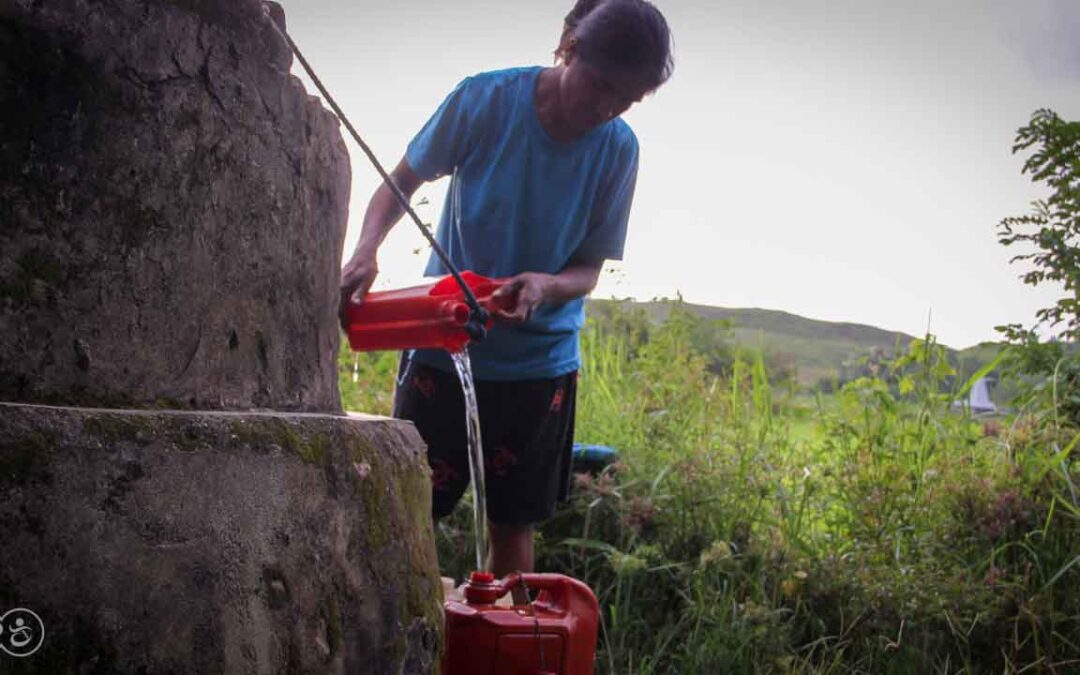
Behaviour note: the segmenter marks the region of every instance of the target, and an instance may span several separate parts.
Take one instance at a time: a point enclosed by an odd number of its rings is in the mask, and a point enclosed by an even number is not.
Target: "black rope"
[[[530,608],[534,625],[534,638],[537,645],[539,657],[540,671],[546,671],[546,662],[543,641],[541,636],[539,618],[536,609],[535,602],[530,596],[528,586],[525,581],[524,576],[519,573],[519,579],[521,590],[527,604]]]
[[[331,107],[336,116],[346,128],[368,158],[400,204],[419,229],[441,261],[461,287],[470,310],[472,321],[465,328],[475,340],[483,340],[484,326],[488,317],[487,311],[481,307],[474,294],[464,280],[460,272],[452,262],[411,206],[408,199],[388,174],[371,149],[363,140],[321,81],[289,35],[273,19],[268,6],[263,4],[264,16],[275,30],[287,43],[316,87]]]

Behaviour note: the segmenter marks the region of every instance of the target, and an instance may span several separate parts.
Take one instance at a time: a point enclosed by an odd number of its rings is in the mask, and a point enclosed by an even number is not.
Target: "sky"
[[[1003,217],[1024,214],[1044,191],[1020,173],[1024,157],[1010,152],[1016,132],[1037,108],[1051,108],[1067,119],[1080,119],[1080,0],[656,0],[674,35],[676,68],[671,82],[624,114],[641,144],[639,175],[623,261],[608,263],[593,297],[648,299],[681,295],[688,303],[776,309],[817,319],[863,323],[917,335],[931,331],[943,344],[960,348],[996,338],[995,325],[1032,322],[1036,309],[1052,304],[1060,290],[1025,286],[1018,278],[1024,268],[1008,263],[1015,251],[997,243],[996,226]],[[397,163],[410,140],[459,80],[478,72],[522,65],[549,65],[570,0],[397,0],[283,0],[290,34],[374,152],[388,168]],[[400,221],[380,250],[377,290],[420,283],[428,246],[408,220]],[[353,178],[346,258],[355,246],[367,202],[380,178],[349,139]],[[425,222],[437,223],[446,188],[446,179],[420,187],[418,212]]]

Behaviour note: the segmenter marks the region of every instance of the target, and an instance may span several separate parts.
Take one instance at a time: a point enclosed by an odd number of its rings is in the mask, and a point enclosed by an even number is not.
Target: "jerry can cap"
[[[470,604],[492,604],[507,591],[501,583],[497,582],[494,574],[488,571],[475,571],[470,574],[468,583],[464,586],[463,591],[466,601]]]

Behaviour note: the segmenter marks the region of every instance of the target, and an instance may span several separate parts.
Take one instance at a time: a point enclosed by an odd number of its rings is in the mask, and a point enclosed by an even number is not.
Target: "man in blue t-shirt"
[[[593,289],[605,259],[621,259],[638,166],[638,145],[632,130],[618,116],[671,77],[671,38],[663,15],[646,0],[579,0],[565,22],[556,67],[517,68],[479,74],[460,82],[416,136],[390,177],[407,197],[423,183],[452,174],[449,196],[435,237],[456,267],[511,281],[499,291],[508,309],[496,312],[497,323],[485,341],[469,346],[477,392],[486,476],[492,570],[497,576],[533,569],[533,525],[551,516],[557,501],[566,497],[570,474],[576,380],[580,362],[578,333],[584,322],[584,297]],[[427,444],[433,476],[433,513],[436,518],[448,515],[468,485],[463,396],[447,353],[417,350],[404,353],[395,396],[394,416],[412,420]],[[389,187],[381,185],[370,200],[357,249],[342,271],[342,302],[362,300],[377,274],[376,250],[403,212]],[[433,254],[425,273],[440,276],[449,272]]]

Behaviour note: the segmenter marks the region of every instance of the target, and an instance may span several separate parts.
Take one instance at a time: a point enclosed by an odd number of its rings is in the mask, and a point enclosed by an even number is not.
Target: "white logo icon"
[[[39,649],[44,639],[44,624],[38,615],[30,610],[22,608],[9,610],[0,617],[0,650],[13,657],[26,657],[31,655]]]

